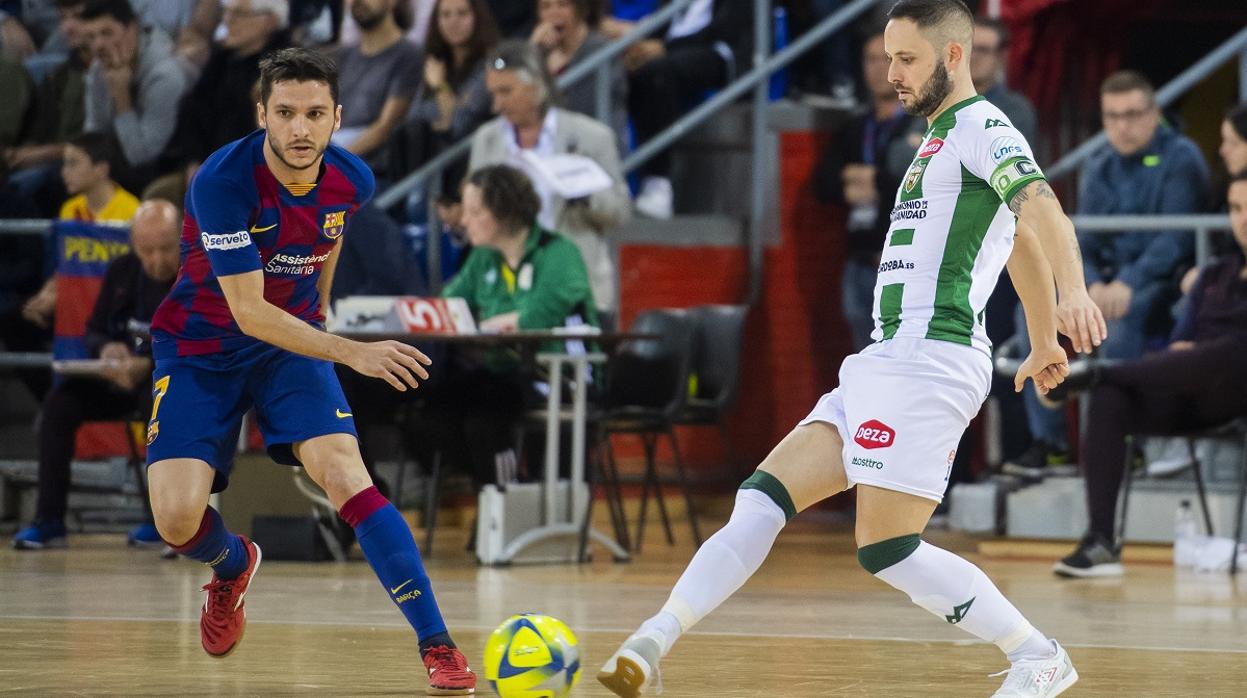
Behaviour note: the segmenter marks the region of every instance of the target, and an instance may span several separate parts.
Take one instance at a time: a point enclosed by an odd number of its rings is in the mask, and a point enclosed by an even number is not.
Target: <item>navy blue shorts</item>
[[[159,359],[155,362],[152,415],[148,427],[147,464],[173,458],[192,458],[206,461],[216,472],[212,492],[226,489],[236,450],[242,417],[254,405],[257,421],[269,455],[281,465],[300,465],[293,452],[293,444],[319,436],[340,433],[356,435],[353,418],[331,362],[306,357],[261,342],[253,346],[227,353]]]

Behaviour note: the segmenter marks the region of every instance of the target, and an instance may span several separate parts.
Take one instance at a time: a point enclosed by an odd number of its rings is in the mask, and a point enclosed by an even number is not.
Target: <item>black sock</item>
[[[439,646],[446,646],[450,648],[456,648],[455,644],[451,638],[448,632],[443,632],[432,635],[427,638],[422,638],[419,643],[420,653],[422,657],[429,649]]]

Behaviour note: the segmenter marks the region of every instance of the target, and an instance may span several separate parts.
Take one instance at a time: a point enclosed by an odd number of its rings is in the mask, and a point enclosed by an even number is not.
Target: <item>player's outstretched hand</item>
[[[1064,350],[1055,343],[1045,348],[1035,347],[1019,368],[1015,376],[1015,391],[1021,392],[1027,379],[1033,380],[1039,393],[1043,395],[1064,381],[1070,370],[1067,357]]]
[[[377,342],[359,343],[358,349],[346,364],[362,375],[383,379],[397,390],[404,391],[417,388],[420,380],[427,380],[429,375],[425,367],[431,365],[431,359],[414,347],[391,339]]]
[[[1057,309],[1057,326],[1060,333],[1070,338],[1075,351],[1079,353],[1090,353],[1107,338],[1107,327],[1102,311],[1085,290],[1060,299]]]

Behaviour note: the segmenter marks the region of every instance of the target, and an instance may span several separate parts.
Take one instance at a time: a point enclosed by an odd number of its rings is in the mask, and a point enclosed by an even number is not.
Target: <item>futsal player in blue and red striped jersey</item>
[[[242,415],[253,406],[270,456],[279,463],[303,466],[354,530],[363,552],[389,595],[415,630],[433,695],[473,694],[476,680],[446,629],[410,529],[395,507],[376,490],[362,462],[350,409],[334,373],[333,362],[343,363],[363,375],[384,379],[398,390],[415,389],[427,375],[428,358],[412,347],[396,342],[361,343],[325,333],[323,319],[341,239],[354,212],[373,195],[374,177],[361,159],[328,142],[341,120],[336,65],[323,55],[305,49],[284,49],[261,61],[261,102],[256,106],[261,129],[216,151],[199,169],[187,193],[179,277],[153,318],[154,404],[147,437],[151,503],[159,533],[176,550],[213,568],[200,623],[203,648],[212,656],[224,656],[236,647],[245,626],[244,596],[262,559],[257,544],[227,530],[218,512],[208,505],[209,494],[226,488]]]

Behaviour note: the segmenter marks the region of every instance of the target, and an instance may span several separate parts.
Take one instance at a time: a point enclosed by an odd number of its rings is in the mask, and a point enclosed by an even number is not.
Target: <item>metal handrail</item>
[[[1192,87],[1235,57],[1240,56],[1240,72],[1247,71],[1247,27],[1228,39],[1211,52],[1164,85],[1155,94],[1156,103],[1162,108],[1168,106]],[[1099,132],[1068,153],[1050,168],[1046,168],[1045,173],[1050,181],[1069,174],[1107,142],[1107,138],[1102,128]],[[1247,95],[1247,75],[1240,74],[1240,87]]]
[[[669,21],[675,14],[691,4],[694,0],[676,0],[645,18],[628,34],[613,41],[570,69],[558,79],[557,84],[560,89],[564,89],[578,82],[599,68],[607,67],[609,62],[636,43],[648,37],[650,33]],[[411,191],[440,173],[470,150],[472,137],[470,133],[426,164],[389,187],[375,199],[380,208],[388,208],[397,203]]]
[[[1229,217],[1225,214],[1165,214],[1145,215],[1135,214],[1113,215],[1098,215],[1078,214],[1069,217],[1079,231],[1094,232],[1111,232],[1173,230],[1225,230],[1230,228]]]
[[[873,6],[881,0],[857,0],[825,18],[782,51],[775,53],[748,72],[685,115],[661,133],[642,145],[622,161],[624,172],[631,171],[655,156],[721,108],[737,98],[750,88],[769,78],[770,74],[785,67],[817,44]]]
[[[48,232],[56,221],[49,219],[0,219],[0,235],[27,235],[44,234]]]
[[[1078,231],[1092,233],[1151,232],[1163,230],[1189,231],[1194,233],[1196,245],[1196,264],[1201,267],[1206,265],[1212,257],[1211,231],[1230,229],[1229,217],[1225,214],[1166,214],[1148,215],[1127,214],[1123,215],[1071,215],[1071,220]]]

